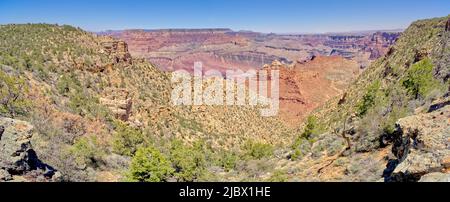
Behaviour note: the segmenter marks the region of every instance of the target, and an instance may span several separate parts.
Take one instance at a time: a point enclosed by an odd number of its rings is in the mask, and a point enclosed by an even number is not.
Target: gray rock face
[[[420,182],[450,182],[450,174],[448,173],[444,173],[437,172],[433,173],[430,173],[423,176],[421,178],[419,181]]]
[[[31,170],[31,165],[33,160],[31,156],[31,152],[27,151],[32,148],[31,147],[30,139],[32,135],[31,132],[33,127],[27,123],[22,121],[18,121],[13,119],[1,118],[0,120],[0,124],[4,129],[2,136],[0,140],[0,167],[10,172],[18,173],[22,173],[27,170]]]
[[[38,158],[35,151],[32,149],[31,140],[33,133],[33,126],[27,122],[13,119],[0,117],[0,181],[5,181],[12,180],[16,176],[28,176],[30,180],[37,179],[50,179],[56,172],[53,168],[41,162]]]
[[[446,105],[429,113],[420,114],[400,119],[397,123],[399,134],[397,141],[393,146],[392,150],[397,159],[391,161],[390,169],[392,173],[387,179],[387,181],[422,181],[437,180],[436,176],[440,176],[443,178],[448,177],[450,150],[450,105]],[[442,175],[436,174],[441,173]]]
[[[12,177],[6,170],[0,169],[0,181],[7,181],[12,180]]]

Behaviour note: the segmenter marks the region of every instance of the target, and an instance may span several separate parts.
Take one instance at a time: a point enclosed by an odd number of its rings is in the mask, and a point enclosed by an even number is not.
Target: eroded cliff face
[[[100,33],[116,37],[129,43],[131,55],[145,58],[161,69],[171,71],[179,69],[191,69],[195,61],[203,61],[205,68],[221,70],[241,68],[239,69],[260,69],[264,65],[277,60],[286,64],[292,64],[297,61],[307,60],[313,55],[332,56],[341,56],[355,61],[363,67],[369,66],[370,62],[384,55],[400,34],[396,32],[354,33],[346,34],[300,35],[286,35],[266,34],[250,32],[236,32],[226,29],[200,29],[196,30],[129,30]]]
[[[226,34],[233,31],[226,29],[196,29],[192,30],[188,29],[168,29],[166,30],[133,30],[114,32],[110,35],[124,39],[129,44],[133,51],[141,50],[149,52],[158,50],[164,47],[169,47],[187,43],[192,44],[202,44],[206,45],[223,44],[232,43],[230,44],[245,45],[246,42],[245,38]]]
[[[358,49],[369,54],[370,54],[368,60],[374,60],[385,55],[391,45],[393,45],[396,40],[399,36],[399,33],[395,32],[375,32],[375,33],[363,35],[341,35],[329,36],[327,41],[325,41],[325,45],[334,48],[333,54],[338,54],[340,53],[347,58],[351,59],[355,57],[354,53],[350,52],[346,52],[345,50]]]

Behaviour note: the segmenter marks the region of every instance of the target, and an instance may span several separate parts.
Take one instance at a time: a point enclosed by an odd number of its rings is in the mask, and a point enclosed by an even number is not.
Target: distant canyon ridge
[[[323,34],[269,34],[247,31],[240,31],[236,32],[229,29],[176,29],[142,30],[136,30],[109,31],[101,32],[102,35],[109,35],[122,40],[128,44],[130,53],[135,57],[145,58],[163,70],[170,71],[180,69],[191,70],[195,61],[203,62],[204,69],[214,69],[222,71],[237,68],[245,70],[251,68],[258,69],[276,60],[287,65],[291,65],[308,60],[315,56],[340,56],[357,62],[361,68],[365,68],[372,61],[384,55],[399,36],[400,31],[372,31],[353,33]]]
[[[280,117],[293,126],[301,123],[311,111],[320,106],[333,97],[340,96],[345,90],[371,62],[387,53],[390,47],[400,35],[400,31],[372,31],[353,33],[323,34],[302,34],[294,35],[268,34],[246,31],[235,32],[229,29],[164,29],[160,30],[137,30],[107,31],[99,34],[108,35],[126,42],[129,51],[133,57],[144,58],[164,71],[185,70],[192,72],[194,62],[199,61],[203,63],[203,72],[212,69],[224,72],[229,69],[240,69],[245,71],[249,69],[280,69]]]

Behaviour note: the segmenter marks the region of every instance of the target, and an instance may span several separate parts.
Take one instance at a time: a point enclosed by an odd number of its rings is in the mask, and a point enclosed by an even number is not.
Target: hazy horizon
[[[212,27],[194,28],[190,28],[176,27],[174,28],[153,28],[149,29],[141,28],[136,28],[124,29],[114,30],[110,29],[97,31],[90,31],[95,33],[110,32],[132,31],[134,30],[139,31],[141,30],[146,31],[162,31],[169,30],[173,31],[182,30],[215,30],[226,29],[230,30],[234,32],[251,32],[265,34],[289,35],[291,34],[293,35],[297,34],[302,35],[302,34],[306,35],[311,34],[342,34],[363,33],[365,32],[370,33],[379,31],[384,32],[401,32],[405,30],[406,28],[390,29],[386,29],[364,30],[351,30],[347,31],[331,32],[285,32],[287,33],[279,32],[260,32],[252,30],[235,30],[230,28],[218,27]]]
[[[447,16],[450,12],[450,1],[442,0],[431,0],[426,2],[418,0],[400,0],[394,1],[382,0],[375,2],[348,0],[344,1],[320,0],[314,2],[295,0],[268,1],[264,0],[198,0],[182,1],[174,0],[162,2],[144,1],[137,0],[133,1],[106,0],[92,1],[83,0],[77,1],[66,1],[44,0],[38,1],[24,0],[20,1],[2,0],[0,4],[0,24],[46,23],[51,24],[67,24],[93,32],[112,30],[141,29],[149,30],[162,29],[186,29],[217,28],[228,28],[236,31],[245,30],[264,33],[293,34],[334,33],[380,30],[395,30],[404,29],[415,20],[429,18]]]

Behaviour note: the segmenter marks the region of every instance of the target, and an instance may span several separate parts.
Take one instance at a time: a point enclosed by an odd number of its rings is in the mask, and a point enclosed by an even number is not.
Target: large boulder
[[[56,171],[56,170],[40,161],[32,147],[31,138],[34,132],[32,125],[27,122],[14,119],[0,117],[0,181],[14,180],[14,176],[20,176],[27,180],[51,181]]]
[[[449,176],[444,174],[449,173],[450,169],[449,159],[450,157],[450,105],[447,105],[428,113],[424,113],[411,116],[400,119],[397,123],[399,134],[396,142],[393,146],[392,151],[397,158],[392,166],[393,173],[387,179],[387,181],[429,181],[437,176]],[[426,176],[427,178],[420,180]],[[431,172],[435,174],[430,175]],[[436,174],[441,173],[442,175]]]

